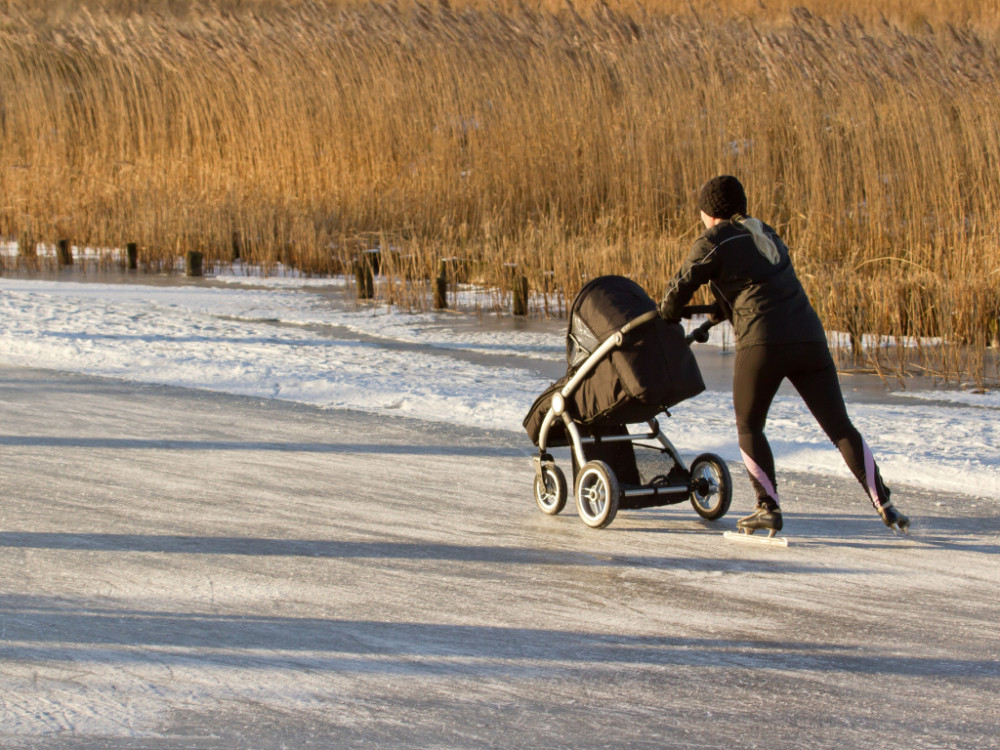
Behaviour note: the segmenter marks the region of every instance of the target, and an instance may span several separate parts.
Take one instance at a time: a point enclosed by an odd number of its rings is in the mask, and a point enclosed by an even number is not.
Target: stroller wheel
[[[725,515],[730,506],[732,495],[732,485],[731,476],[725,461],[718,455],[707,453],[698,456],[692,463],[690,471],[690,501],[698,514],[708,520],[716,520]]]
[[[562,471],[554,463],[545,463],[541,468],[541,476],[536,476],[534,484],[534,492],[536,503],[542,512],[549,515],[556,515],[564,508],[568,494],[566,480]]]
[[[593,528],[601,528],[611,523],[617,513],[621,492],[617,477],[605,461],[590,461],[580,468],[576,478],[575,491],[578,513],[584,523]]]

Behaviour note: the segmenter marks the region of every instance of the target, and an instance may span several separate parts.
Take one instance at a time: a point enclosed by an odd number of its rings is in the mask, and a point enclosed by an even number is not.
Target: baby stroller
[[[686,337],[681,326],[662,320],[654,302],[637,283],[620,276],[602,276],[584,285],[572,305],[567,336],[567,374],[540,394],[522,423],[539,451],[535,463],[534,495],[539,510],[551,516],[563,510],[569,493],[565,476],[548,449],[563,446],[571,447],[575,497],[579,517],[590,527],[601,528],[611,524],[618,510],[659,507],[689,500],[698,514],[709,521],[723,517],[731,505],[732,481],[723,458],[709,452],[697,456],[688,468],[671,441],[663,433],[655,416],[675,405],[702,392],[705,386],[689,344],[694,340],[707,340],[708,322]],[[647,449],[654,455],[637,462],[636,448]],[[643,432],[630,432],[627,425],[646,424]],[[705,312],[705,308],[691,307],[685,313]]]

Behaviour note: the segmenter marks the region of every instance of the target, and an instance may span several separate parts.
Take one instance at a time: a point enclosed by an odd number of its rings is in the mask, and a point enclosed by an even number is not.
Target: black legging
[[[765,505],[778,504],[778,498],[773,455],[764,433],[768,410],[782,380],[786,378],[792,383],[823,430],[840,451],[848,466],[861,484],[876,510],[888,502],[890,493],[884,484],[870,449],[848,417],[834,363],[826,343],[814,343],[759,345],[737,349],[734,375],[733,398],[741,452],[759,503]]]

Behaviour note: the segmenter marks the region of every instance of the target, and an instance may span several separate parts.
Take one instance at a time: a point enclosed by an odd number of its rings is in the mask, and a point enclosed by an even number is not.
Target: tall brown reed
[[[994,334],[1000,277],[996,179],[1000,165],[1000,56],[988,30],[946,25],[920,28],[825,19],[802,9],[759,22],[721,12],[673,15],[638,6],[633,13],[592,3],[585,12],[476,5],[404,6],[258,3],[254,12],[168,2],[159,13],[132,9],[123,1],[116,9],[39,14],[13,8],[0,17],[0,235],[117,247],[136,240],[147,262],[164,263],[191,248],[226,261],[236,245],[244,258],[267,267],[283,261],[315,274],[343,269],[360,248],[394,248],[389,265],[397,299],[418,307],[423,287],[402,280],[431,278],[441,257],[459,256],[487,283],[502,289],[515,262],[536,289],[548,287],[564,300],[596,273],[628,273],[658,295],[696,232],[692,192],[714,172],[736,172],[750,188],[752,212],[776,225],[792,245],[803,280],[829,328],[906,342],[941,336],[953,345],[920,355],[925,368],[989,376],[984,361],[959,361],[966,351],[982,352]],[[882,366],[885,346],[868,348],[869,364]]]

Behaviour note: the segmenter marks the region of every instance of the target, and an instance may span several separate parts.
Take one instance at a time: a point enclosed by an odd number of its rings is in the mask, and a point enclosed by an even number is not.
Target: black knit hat
[[[712,218],[728,219],[737,214],[742,216],[746,215],[747,207],[747,199],[742,185],[736,177],[729,175],[724,175],[711,178],[701,189],[698,201],[698,208]]]

